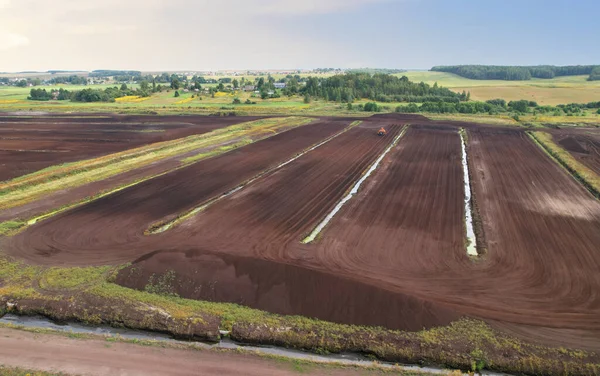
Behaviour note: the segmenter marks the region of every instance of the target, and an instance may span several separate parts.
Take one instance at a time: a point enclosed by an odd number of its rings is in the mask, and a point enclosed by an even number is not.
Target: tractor
[[[383,127],[378,131],[377,135],[380,136],[384,136],[388,133],[386,131]]]

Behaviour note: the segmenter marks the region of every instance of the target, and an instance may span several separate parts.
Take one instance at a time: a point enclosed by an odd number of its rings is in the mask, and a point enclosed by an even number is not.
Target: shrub
[[[380,110],[378,104],[373,102],[369,102],[364,105],[364,111],[367,112],[377,112]]]
[[[179,97],[180,95],[179,91],[175,91],[174,96],[175,97]]]

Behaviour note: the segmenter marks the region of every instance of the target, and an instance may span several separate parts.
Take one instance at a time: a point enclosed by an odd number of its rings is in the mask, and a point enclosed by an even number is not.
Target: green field
[[[285,97],[264,100],[254,94],[240,91],[233,93],[218,93],[214,98],[205,93],[199,96],[197,93],[180,90],[180,97],[174,97],[174,90],[169,89],[146,98],[127,97],[118,99],[116,103],[78,103],[67,101],[34,101],[26,100],[31,88],[23,88],[0,86],[0,111],[87,112],[146,113],[171,114],[213,114],[234,112],[239,115],[306,115],[329,116],[369,116],[371,113],[348,110],[346,104],[314,100],[306,104],[301,96]],[[484,101],[489,99],[500,98],[510,101],[524,99],[536,102],[541,105],[552,105],[574,103],[585,103],[600,100],[600,81],[587,81],[587,76],[571,76],[552,79],[534,79],[526,81],[472,80],[448,73],[425,71],[410,71],[396,74],[398,76],[406,75],[411,81],[441,85],[457,92],[470,91],[472,100]],[[535,116],[522,116],[520,121],[530,123],[600,123],[600,116],[590,109],[583,117],[545,116],[543,120]],[[119,85],[113,84],[78,86],[71,85],[41,86],[37,88],[55,89],[61,87],[71,90],[79,90],[85,88],[101,89]],[[400,103],[378,103],[382,108],[381,112],[393,112]],[[456,114],[449,116],[453,119],[464,117],[466,119],[473,116]],[[233,104],[234,98],[239,98],[242,104]],[[480,114],[477,118],[485,118],[492,119],[488,115]],[[354,105],[363,104],[368,100],[355,101]],[[250,81],[257,76],[245,76]],[[319,74],[321,78],[332,74]],[[255,104],[245,104],[248,99]],[[202,87],[216,86],[213,84],[207,84]],[[284,75],[273,75],[277,79]],[[138,85],[128,85],[134,89]],[[439,118],[445,116],[433,115]]]
[[[471,99],[484,101],[490,99],[501,98],[507,101],[525,99],[535,101],[542,105],[552,105],[572,103],[585,103],[600,100],[600,81],[587,81],[588,76],[568,76],[551,79],[533,79],[526,81],[480,80],[475,80],[461,77],[450,73],[425,71],[410,71],[396,75],[400,76],[405,75],[412,81],[423,82],[433,85],[436,81],[440,86],[447,87],[458,92],[466,91],[471,92]]]

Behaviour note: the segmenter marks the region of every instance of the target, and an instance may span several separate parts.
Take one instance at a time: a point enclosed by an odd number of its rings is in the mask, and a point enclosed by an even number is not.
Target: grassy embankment
[[[563,167],[591,193],[597,198],[600,199],[600,176],[583,164],[578,161],[567,151],[555,143],[549,133],[539,131],[535,132],[529,132],[528,134],[538,146],[539,146],[548,154]]]
[[[96,181],[100,181],[119,174],[149,165],[161,160],[196,151],[199,153],[183,159],[177,169],[192,163],[221,154],[263,138],[268,137],[283,130],[309,123],[313,119],[298,117],[272,118],[238,124],[204,134],[191,136],[181,139],[152,144],[102,157],[50,167],[40,171],[5,182],[0,183],[0,211],[25,204],[67,187],[74,188]],[[35,221],[128,187],[156,176],[147,176],[98,193],[83,200],[27,220],[0,223],[0,234],[20,228],[27,222],[35,223]]]
[[[297,316],[281,316],[233,304],[188,300],[169,294],[163,295],[124,288],[111,282],[119,267],[59,268],[43,268],[0,259],[0,278],[3,282],[0,292],[3,300],[17,304],[8,308],[21,314],[42,314],[59,320],[76,320],[93,324],[107,324],[168,332],[188,338],[218,339],[218,329],[231,330],[231,338],[243,342],[278,345],[321,353],[351,351],[369,354],[375,358],[393,362],[438,365],[465,370],[478,371],[485,369],[535,375],[582,374],[599,374],[600,360],[596,354],[566,348],[549,348],[524,342],[496,331],[482,321],[470,319],[462,319],[448,326],[413,332],[394,331],[380,328],[343,325]],[[156,286],[147,290],[157,291]]]

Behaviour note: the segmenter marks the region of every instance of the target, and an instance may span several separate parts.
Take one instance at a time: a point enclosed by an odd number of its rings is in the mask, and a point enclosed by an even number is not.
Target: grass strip
[[[593,171],[578,161],[568,152],[554,142],[551,135],[545,132],[538,131],[536,132],[527,132],[527,133],[534,143],[544,150],[553,160],[563,167],[580,183],[597,199],[600,199],[600,177]]]

